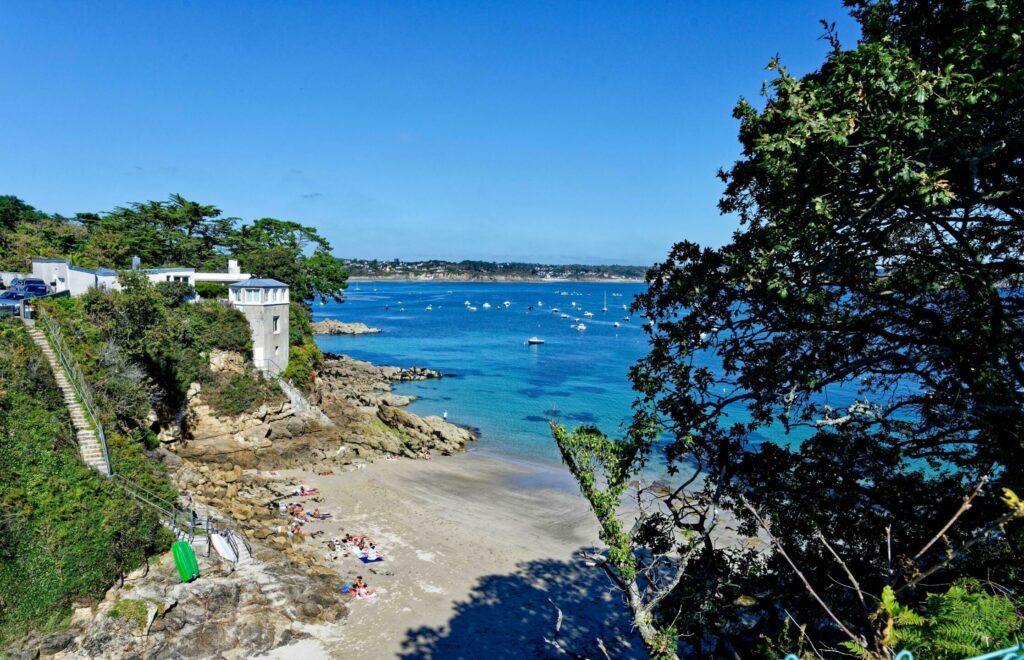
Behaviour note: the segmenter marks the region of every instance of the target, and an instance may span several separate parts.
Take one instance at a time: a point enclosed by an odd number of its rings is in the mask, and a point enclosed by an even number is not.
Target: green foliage
[[[308,303],[315,298],[339,299],[346,286],[347,273],[342,263],[331,255],[331,244],[314,229],[298,223],[265,218],[243,226],[237,218],[225,218],[216,207],[191,201],[175,193],[165,202],[152,201],[130,204],[106,213],[83,213],[72,219],[42,213],[13,196],[0,196],[0,269],[28,271],[32,257],[65,257],[84,267],[130,268],[133,257],[138,256],[145,267],[182,266],[210,269],[224,268],[228,253],[236,253],[244,269],[258,276],[275,278],[289,284],[294,299]],[[224,291],[209,284],[203,297],[221,297]]]
[[[216,350],[233,351],[249,357],[252,349],[251,330],[243,314],[236,309],[210,301],[180,304],[176,295],[165,295],[168,290],[183,292],[182,286],[164,287],[164,282],[154,286],[141,273],[126,271],[119,275],[123,290],[112,292],[91,290],[79,299],[66,298],[49,301],[48,307],[61,324],[79,363],[96,394],[103,419],[137,441],[150,441],[147,417],[152,409],[162,417],[173,416],[183,404],[190,383],[200,382],[218,402],[223,401],[225,409],[235,414],[245,402],[256,405],[275,396],[274,388],[268,389],[257,375],[248,375],[250,390],[244,399],[232,394],[228,384],[214,377],[208,367],[210,351]],[[229,393],[223,397],[219,396],[222,389]]]
[[[280,397],[280,391],[276,383],[266,380],[252,369],[241,373],[209,378],[203,384],[203,400],[208,403],[216,414],[222,416],[233,416],[252,410],[259,405]]]
[[[154,285],[157,292],[161,297],[165,307],[177,307],[187,302],[195,294],[195,290],[187,282],[169,281],[159,282]]]
[[[73,599],[100,598],[116,577],[143,563],[147,555],[169,548],[170,539],[155,516],[138,508],[129,497],[80,462],[69,417],[47,363],[17,320],[1,319],[0,324],[0,568],[0,645],[13,641],[31,630],[46,630],[65,625]],[[125,476],[160,493],[172,492],[158,464],[146,459],[138,445],[118,446],[112,450],[119,459],[118,468]]]
[[[820,69],[798,79],[773,60],[762,103],[741,101],[735,110],[743,156],[721,176],[727,187],[719,208],[741,222],[730,243],[714,249],[682,242],[648,275],[649,288],[635,306],[652,320],[650,352],[630,373],[638,398],[630,437],[646,438],[651,428],[663,429],[663,448],[672,474],[700,472],[689,488],[694,515],[663,530],[666,544],[683,532],[713,539],[717,511],[731,509],[741,534],[756,542],[759,527],[746,501],[768,521],[795,565],[871,655],[884,652],[883,636],[847,575],[848,568],[866,593],[882,593],[936,564],[932,585],[971,576],[1021,589],[1021,526],[985,534],[987,525],[1005,512],[992,491],[1024,482],[1024,216],[1021,101],[1024,96],[1024,4],[1016,0],[925,3],[908,0],[849,0],[865,32],[862,40],[846,50],[828,33],[832,48]],[[752,565],[738,548],[715,548],[692,563],[661,614],[688,639],[702,639],[699,656],[743,656],[763,638],[776,639],[791,615],[817,648],[831,648],[848,639],[777,552]],[[886,530],[891,529],[892,555],[911,557],[940,529],[983,475],[992,475],[992,485],[944,535],[914,560],[888,561]],[[764,608],[755,624],[736,626],[729,593],[757,594]],[[901,592],[904,628],[918,612],[929,619],[927,591],[920,589]],[[784,432],[795,434],[788,442],[764,442]],[[823,534],[841,561],[821,542]]]
[[[263,218],[241,229],[235,239],[234,248],[242,268],[256,276],[276,279],[290,285],[292,299],[309,304],[316,298],[340,300],[347,281],[348,274],[341,262],[330,254],[330,244],[313,229],[296,223],[268,218]]]
[[[301,304],[292,301],[289,312],[289,363],[282,375],[287,380],[304,392],[308,392],[317,371],[323,362],[323,355],[314,340],[312,329],[312,315],[308,308]]]
[[[1011,600],[1003,595],[992,595],[983,591],[977,583],[968,581],[951,587],[944,593],[930,593],[926,598],[922,615],[897,602],[890,587],[883,591],[881,612],[887,620],[885,643],[896,650],[910,649],[917,657],[955,660],[961,658],[979,655],[1017,644],[1024,631],[1024,621]]]
[[[227,284],[212,282],[197,282],[194,288],[196,293],[205,300],[214,300],[227,299],[229,292],[229,288]]]

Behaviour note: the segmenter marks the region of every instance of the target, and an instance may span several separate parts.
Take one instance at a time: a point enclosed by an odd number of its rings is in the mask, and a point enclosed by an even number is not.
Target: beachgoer
[[[448,411],[446,410],[444,410],[443,415],[443,420],[447,421],[448,417]]]

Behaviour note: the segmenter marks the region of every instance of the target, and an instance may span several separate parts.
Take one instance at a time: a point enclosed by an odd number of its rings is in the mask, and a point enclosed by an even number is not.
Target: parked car
[[[32,296],[20,291],[6,291],[0,295],[0,315],[19,315],[21,308],[21,301]]]
[[[26,293],[30,293],[34,296],[44,296],[49,293],[49,289],[45,284],[25,283],[17,290]]]

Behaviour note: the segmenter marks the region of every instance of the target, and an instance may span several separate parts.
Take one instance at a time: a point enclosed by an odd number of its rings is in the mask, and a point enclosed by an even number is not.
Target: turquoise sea
[[[633,396],[627,378],[628,368],[646,352],[646,336],[638,316],[626,322],[627,307],[644,285],[617,283],[493,283],[351,282],[344,302],[314,306],[314,320],[332,318],[381,328],[381,334],[358,336],[317,336],[317,342],[324,351],[340,353],[379,364],[431,367],[454,377],[397,385],[396,392],[419,397],[408,409],[420,415],[448,413],[449,421],[479,429],[478,451],[536,461],[559,462],[558,453],[548,429],[547,419],[555,419],[570,425],[592,423],[615,435],[629,418]],[[582,332],[572,328],[576,317],[587,326]],[[526,344],[532,335],[545,340],[543,345]],[[607,298],[608,313],[601,312]],[[469,312],[466,301],[477,309]]]
[[[595,424],[610,435],[619,435],[629,419],[634,396],[627,378],[629,368],[647,352],[647,337],[639,317],[625,321],[632,298],[643,290],[643,284],[577,282],[528,283],[351,282],[344,302],[314,306],[314,320],[332,318],[381,328],[382,334],[358,336],[317,336],[317,342],[324,351],[344,354],[378,364],[431,367],[454,377],[396,385],[395,392],[418,397],[409,410],[422,415],[440,415],[447,410],[449,421],[478,429],[481,438],[474,451],[548,464],[561,462],[548,428],[548,419],[570,425]],[[826,394],[826,400],[835,405],[848,405],[854,393],[838,386]],[[774,442],[793,443],[806,433],[783,436],[781,428],[770,432]],[[526,344],[532,335],[545,340],[542,346]],[[587,326],[584,332],[572,328],[577,317]],[[732,413],[738,420],[745,417],[743,409]],[[754,434],[755,442],[768,437]],[[467,300],[477,311],[467,310]],[[607,299],[608,312],[601,312]]]

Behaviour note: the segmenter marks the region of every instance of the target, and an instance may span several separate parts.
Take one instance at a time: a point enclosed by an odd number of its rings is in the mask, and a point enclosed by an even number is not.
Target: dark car
[[[7,315],[19,315],[21,308],[21,301],[28,297],[32,296],[20,291],[6,291],[0,295],[0,316]]]
[[[44,284],[27,283],[20,286],[18,290],[20,292],[30,294],[34,297],[43,296],[47,295],[49,291],[48,287]]]

